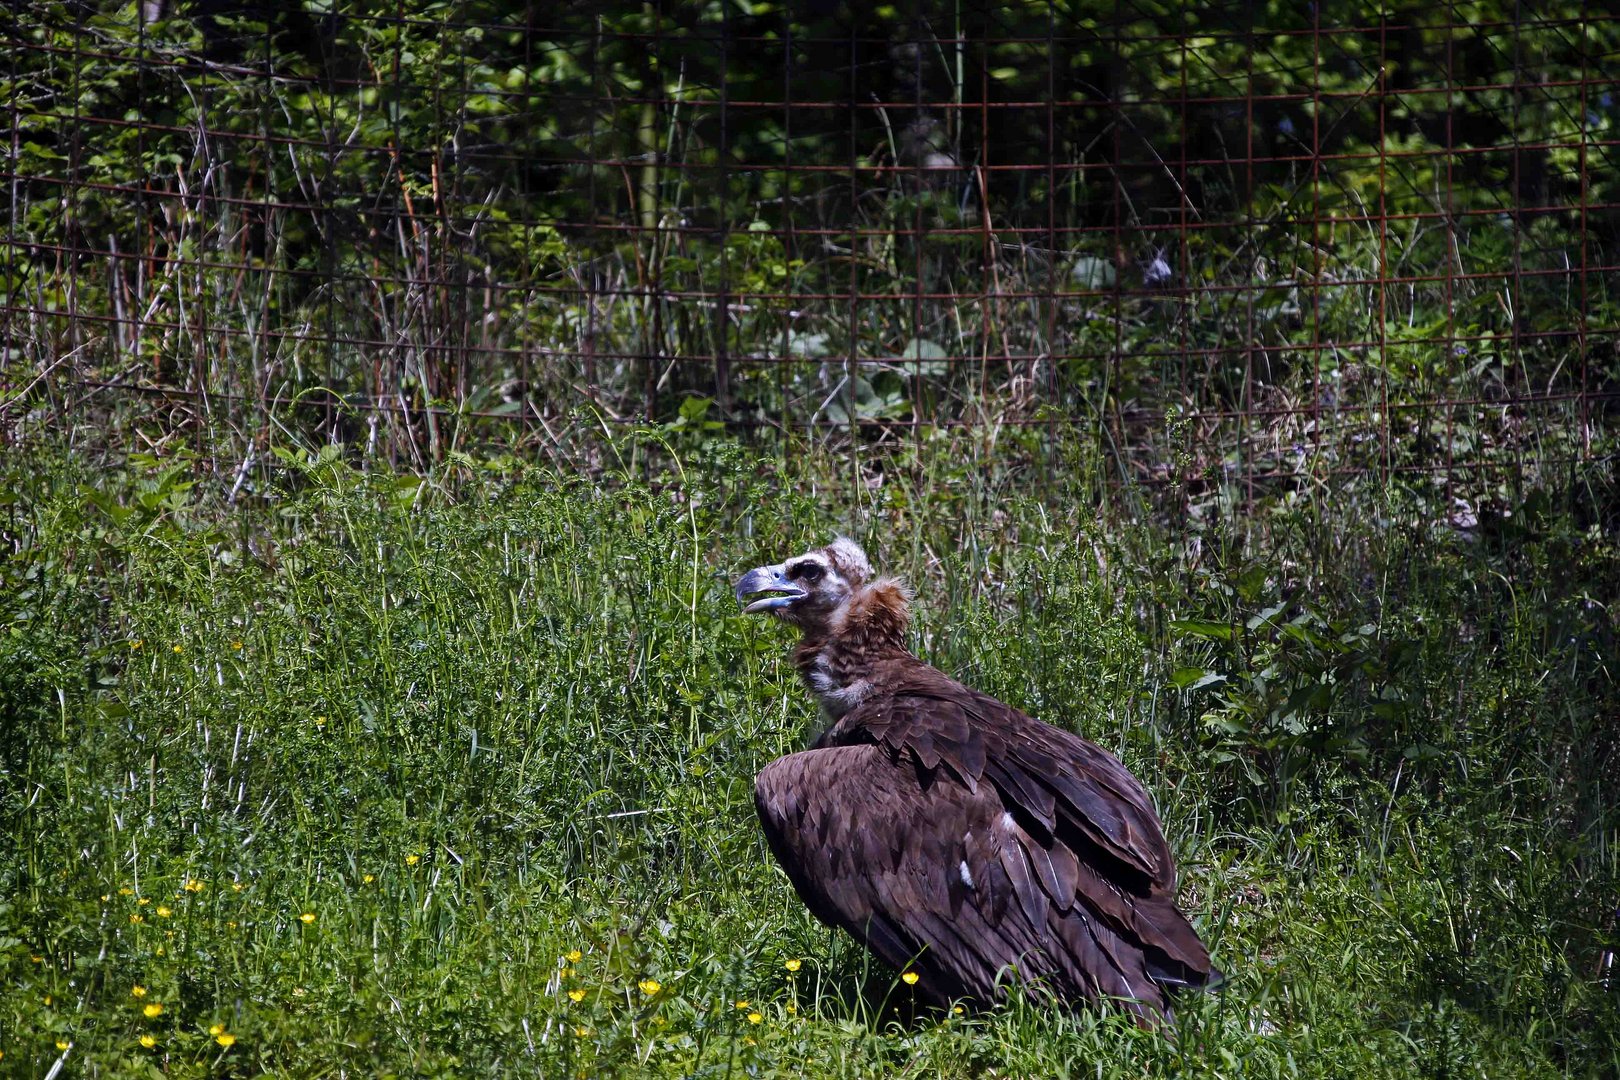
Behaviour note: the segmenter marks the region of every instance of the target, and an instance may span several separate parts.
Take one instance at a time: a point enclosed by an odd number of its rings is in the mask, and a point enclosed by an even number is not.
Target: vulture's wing
[[[1181,982],[1178,964],[1159,943],[1161,923],[1179,923],[1177,959],[1187,937],[1203,959],[1203,982],[1208,973],[1207,954],[1166,896],[1134,896],[1122,890],[1053,837],[1036,835],[1011,811],[995,782],[968,784],[951,771],[924,764],[919,756],[878,743],[823,747],[781,758],[762,771],[756,783],[756,802],[771,849],[806,903],[820,920],[848,931],[891,965],[919,972],[918,989],[940,1003],[956,998],[990,1000],[1006,977],[1037,983],[1067,999],[1107,996],[1129,999],[1144,1018],[1160,1013],[1166,1007],[1160,982]]]
[[[825,743],[872,741],[930,774],[943,773],[975,794],[989,784],[991,800],[1019,826],[1020,844],[1039,890],[1064,912],[1078,906],[1144,951],[1150,973],[1161,982],[1203,985],[1212,979],[1208,953],[1196,932],[1175,908],[1176,872],[1159,820],[1143,787],[1115,757],[1089,741],[1034,720],[931,669],[910,676],[897,695],[880,698],[849,713],[824,737]]]

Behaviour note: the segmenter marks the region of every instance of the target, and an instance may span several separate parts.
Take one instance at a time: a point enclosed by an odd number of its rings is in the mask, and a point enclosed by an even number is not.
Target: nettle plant
[[[1339,767],[1364,768],[1386,741],[1374,735],[1374,724],[1399,721],[1409,709],[1407,673],[1416,657],[1417,643],[1392,637],[1363,613],[1333,616],[1309,601],[1284,599],[1264,604],[1266,569],[1253,565],[1235,574],[1215,578],[1213,588],[1228,599],[1233,614],[1225,618],[1188,618],[1171,621],[1170,628],[1197,661],[1174,668],[1168,681],[1196,716],[1196,737],[1222,788],[1235,800],[1247,800],[1285,821],[1294,784]],[[1439,753],[1433,746],[1415,742],[1401,750],[1405,759],[1426,758]]]

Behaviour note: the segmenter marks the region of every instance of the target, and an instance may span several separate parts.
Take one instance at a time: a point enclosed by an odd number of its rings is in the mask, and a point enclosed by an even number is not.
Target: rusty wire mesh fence
[[[342,444],[416,465],[492,445],[546,452],[630,424],[860,449],[966,431],[1003,438],[1094,440],[1132,481],[1193,476],[1256,483],[1360,474],[1556,471],[1612,462],[1619,385],[1620,17],[1582,4],[977,3],[870,6],[841,3],[268,5],[148,1],[13,4],[7,12],[2,429],[91,424],[249,461],[279,439]]]

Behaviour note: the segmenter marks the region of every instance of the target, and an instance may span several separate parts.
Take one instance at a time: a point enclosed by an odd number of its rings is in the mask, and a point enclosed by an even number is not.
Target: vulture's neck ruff
[[[793,657],[797,670],[830,716],[840,717],[861,703],[870,691],[869,675],[882,661],[910,657],[903,644],[909,624],[909,596],[903,584],[892,577],[875,578],[864,551],[847,538],[838,538],[831,544],[779,564],[750,570],[736,585],[736,595],[747,613],[767,612],[800,629],[802,637]]]

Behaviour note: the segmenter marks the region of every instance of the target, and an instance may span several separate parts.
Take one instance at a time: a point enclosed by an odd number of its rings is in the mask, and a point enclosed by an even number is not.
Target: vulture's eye
[[[823,575],[823,569],[820,565],[813,563],[806,563],[796,568],[793,575],[808,583],[813,583],[819,580]]]

